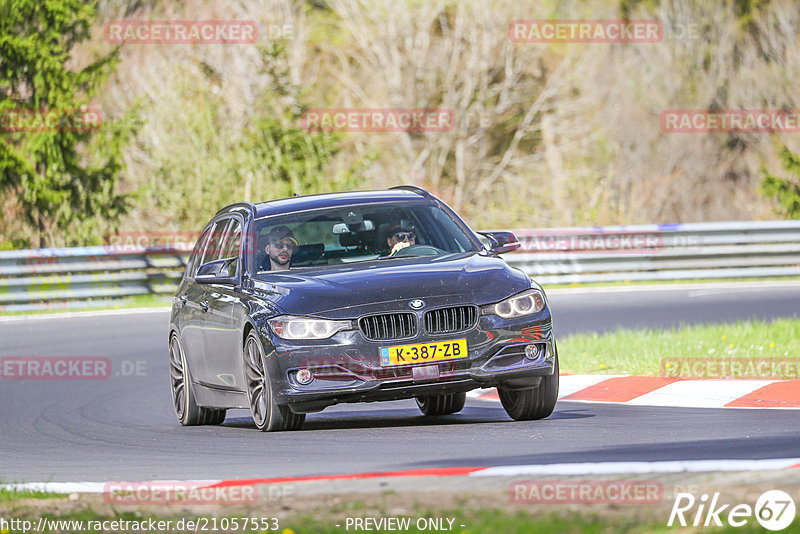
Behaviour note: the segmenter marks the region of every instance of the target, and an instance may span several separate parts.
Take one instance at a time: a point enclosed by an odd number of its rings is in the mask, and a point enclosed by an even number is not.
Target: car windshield
[[[377,260],[390,260],[402,257],[426,255],[430,256],[469,252],[478,250],[473,242],[456,222],[443,210],[435,205],[426,203],[397,202],[377,204],[337,207],[263,218],[255,221],[254,244],[248,264],[253,275],[276,270],[287,263],[290,269],[329,266]]]

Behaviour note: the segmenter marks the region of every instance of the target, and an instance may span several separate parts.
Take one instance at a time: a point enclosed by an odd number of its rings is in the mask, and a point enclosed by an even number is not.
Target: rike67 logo
[[[755,507],[745,504],[739,504],[733,505],[720,503],[720,493],[716,492],[709,498],[709,494],[702,494],[698,500],[692,493],[677,493],[667,526],[684,526],[722,527],[725,523],[732,527],[741,527],[747,524],[754,518],[764,528],[771,531],[779,531],[787,528],[794,520],[796,512],[796,507],[792,497],[785,492],[778,490],[771,490],[764,493],[756,500]]]

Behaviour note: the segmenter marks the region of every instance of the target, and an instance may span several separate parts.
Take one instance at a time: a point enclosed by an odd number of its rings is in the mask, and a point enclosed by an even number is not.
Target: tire
[[[466,392],[430,396],[416,397],[416,401],[419,408],[422,413],[427,416],[443,415],[452,414],[461,411],[464,407],[466,400]]]
[[[202,424],[213,425],[218,425],[223,423],[226,417],[226,409],[220,409],[202,408],[206,413],[207,420]]]
[[[263,347],[255,331],[251,331],[246,339],[243,352],[248,401],[252,417],[257,428],[263,432],[271,431],[298,430],[302,427],[305,419],[305,414],[294,414],[288,406],[279,406],[275,401],[268,370],[266,365]]]
[[[217,425],[222,423],[226,416],[226,410],[201,407],[197,406],[191,383],[191,376],[180,343],[176,334],[172,334],[169,347],[170,351],[170,379],[173,408],[180,423],[185,426],[206,425]]]
[[[519,421],[543,419],[551,415],[557,402],[559,385],[559,373],[558,356],[556,350],[553,375],[543,377],[539,386],[531,389],[517,390],[511,390],[501,387],[497,388],[502,405],[509,416],[513,419]]]

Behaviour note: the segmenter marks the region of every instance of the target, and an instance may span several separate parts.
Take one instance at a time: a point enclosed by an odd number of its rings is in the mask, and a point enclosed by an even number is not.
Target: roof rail
[[[240,207],[244,207],[248,209],[254,216],[256,212],[256,206],[251,202],[238,202],[233,204],[232,204],[222,208],[215,215],[215,216],[220,214],[226,211],[232,210],[233,208]]]
[[[427,198],[434,198],[434,196],[426,190],[420,187],[412,185],[398,185],[400,186],[395,186],[388,188],[394,190],[405,190],[417,193],[418,194]]]

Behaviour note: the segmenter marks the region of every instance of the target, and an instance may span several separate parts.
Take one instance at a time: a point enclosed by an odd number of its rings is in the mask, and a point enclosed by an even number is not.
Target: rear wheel
[[[173,406],[176,415],[181,424],[186,426],[203,425],[220,425],[225,419],[227,410],[201,407],[197,406],[192,388],[190,375],[185,356],[181,348],[177,335],[173,334],[170,339],[169,349],[170,353],[170,377]]]
[[[288,406],[279,406],[275,401],[261,343],[255,332],[251,331],[246,340],[244,348],[244,360],[246,376],[248,399],[252,417],[257,428],[262,431],[299,430],[305,421],[305,414],[296,414],[291,411]]]
[[[539,386],[533,389],[515,390],[498,387],[498,393],[502,404],[509,416],[518,421],[543,419],[551,415],[555,407],[558,395],[559,383],[559,374],[558,357],[556,352],[553,375],[543,377]]]
[[[447,394],[441,395],[416,397],[416,401],[419,408],[423,414],[427,416],[452,414],[461,411],[464,407],[466,400],[466,392],[460,392],[458,393]]]

